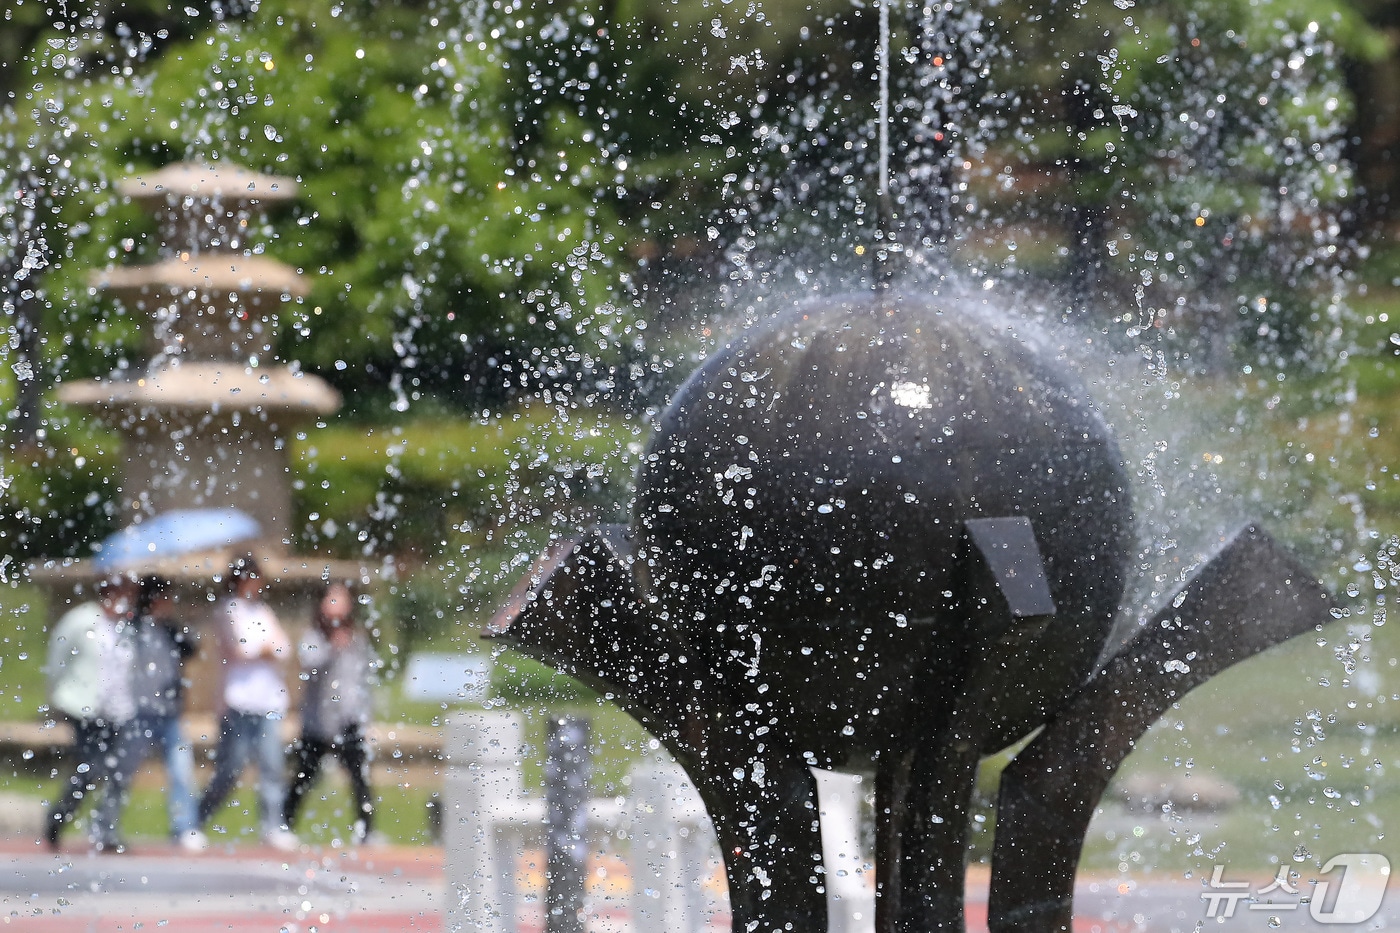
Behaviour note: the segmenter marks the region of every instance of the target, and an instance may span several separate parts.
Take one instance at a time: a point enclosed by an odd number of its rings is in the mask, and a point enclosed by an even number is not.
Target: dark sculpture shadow
[[[1134,545],[1129,485],[1114,438],[1084,387],[1005,319],[980,308],[944,309],[910,296],[880,295],[802,304],[716,353],[682,387],[662,419],[640,467],[632,522],[554,543],[525,576],[486,632],[610,694],[665,744],[692,776],[712,817],[725,859],[735,931],[823,931],[827,925],[814,768],[874,770],[878,932],[962,931],[969,803],[979,759],[1033,735],[1002,774],[988,916],[992,931],[1069,931],[1075,867],[1098,798],[1135,742],[1170,704],[1224,668],[1327,621],[1333,603],[1322,585],[1257,526],[1239,528],[1123,645],[1107,650]]]

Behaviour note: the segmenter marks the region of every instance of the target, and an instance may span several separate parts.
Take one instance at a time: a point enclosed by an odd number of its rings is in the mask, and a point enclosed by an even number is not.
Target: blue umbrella
[[[93,568],[104,572],[126,570],[154,559],[180,556],[249,540],[258,536],[261,530],[258,522],[246,513],[234,508],[173,509],[122,529],[96,545]]]

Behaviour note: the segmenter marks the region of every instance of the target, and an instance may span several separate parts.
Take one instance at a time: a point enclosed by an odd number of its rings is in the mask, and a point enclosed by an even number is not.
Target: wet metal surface
[[[1148,726],[1174,701],[1222,669],[1329,619],[1330,597],[1312,575],[1254,524],[1219,538],[1211,554],[1124,643],[1110,644],[1135,540],[1129,477],[1102,409],[1053,349],[1004,310],[968,300],[948,307],[916,294],[843,295],[801,303],[734,337],[690,375],[661,417],[640,462],[630,525],[604,526],[546,550],[486,632],[595,686],[649,727],[688,771],[705,802],[724,853],[735,931],[826,930],[814,768],[874,774],[876,930],[962,931],[965,911],[961,875],[978,760],[1040,730],[1002,774],[989,910],[992,933],[1056,933],[1069,927],[1076,866],[1092,812],[1113,773]]]

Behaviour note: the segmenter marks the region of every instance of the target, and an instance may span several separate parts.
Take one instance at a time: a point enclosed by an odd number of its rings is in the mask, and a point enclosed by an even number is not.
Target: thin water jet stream
[[[890,123],[889,100],[890,68],[890,0],[878,0],[879,20],[878,72],[879,78],[878,121],[878,145],[877,188],[880,244],[875,253],[876,274],[875,279],[878,288],[887,288],[893,276],[892,243],[894,212],[890,181],[889,158],[889,135]]]
[[[879,31],[880,35],[878,57],[879,81],[879,141],[878,192],[882,199],[889,195],[889,133],[890,23],[889,0],[879,0]],[[889,220],[888,216],[881,219],[886,222]]]

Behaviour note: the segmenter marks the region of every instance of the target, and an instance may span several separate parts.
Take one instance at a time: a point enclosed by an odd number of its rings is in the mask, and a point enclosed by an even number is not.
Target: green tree
[[[245,20],[228,16],[173,34],[154,57],[149,36],[132,39],[141,54],[118,56],[125,31],[96,20],[36,27],[29,65],[34,81],[0,117],[0,137],[15,163],[42,167],[43,198],[25,195],[32,216],[24,230],[44,236],[45,254],[13,279],[45,318],[37,334],[45,369],[75,379],[142,363],[144,323],[88,286],[88,273],[105,265],[149,260],[155,252],[152,223],[110,187],[116,179],[178,159],[223,159],[301,179],[301,198],[249,239],[306,271],[312,295],[284,310],[283,354],[321,372],[361,400],[373,384],[400,409],[423,393],[491,398],[551,384],[584,387],[630,353],[641,332],[630,304],[617,308],[625,233],[607,199],[597,199],[599,155],[579,117],[558,109],[525,140],[514,137],[507,60],[476,8],[435,13],[426,6],[263,0]],[[67,552],[105,520],[96,448],[112,446],[74,433],[59,417],[43,426],[48,446],[25,471],[36,480],[12,486],[3,511],[14,551]]]
[[[1124,21],[1137,30],[1099,63],[1111,94],[1102,107],[1108,121],[1079,141],[1084,169],[1072,175],[1077,200],[1103,206],[1103,265],[1116,279],[1119,311],[1136,309],[1132,330],[1178,331],[1176,343],[1200,362],[1222,364],[1243,350],[1253,363],[1283,368],[1322,359],[1315,352],[1340,322],[1346,263],[1343,218],[1356,191],[1344,149],[1355,107],[1341,74],[1344,55],[1373,56],[1384,52],[1384,44],[1347,3],[1306,0],[1269,4],[1216,0],[1183,7],[1167,3],[1139,4]]]
[[[1354,226],[1363,235],[1376,234],[1378,239],[1383,238],[1383,225],[1393,223],[1400,207],[1400,170],[1394,154],[1400,150],[1400,4],[1392,0],[1353,0],[1366,23],[1385,42],[1368,50],[1370,54],[1348,55],[1346,61],[1347,82],[1355,100],[1365,102],[1365,106],[1357,108],[1352,125],[1352,145],[1348,154],[1356,164],[1361,200]]]
[[[0,166],[0,308],[11,322],[12,371],[16,377],[13,409],[6,425],[10,447],[26,447],[43,438],[40,400],[46,385],[42,322],[47,301],[43,273],[52,262],[65,256],[69,242],[64,224],[57,218],[61,205],[84,181],[74,176],[71,160],[62,157],[69,151],[74,127],[65,114],[66,90],[99,73],[121,77],[177,37],[191,38],[209,23],[245,16],[250,8],[239,0],[199,0],[177,9],[156,0],[121,3],[98,0],[83,4],[47,4],[17,0],[4,7],[4,29],[0,31],[0,149],[8,155]]]
[[[419,391],[450,392],[486,380],[500,386],[536,380],[552,366],[576,372],[617,356],[637,332],[613,302],[623,239],[616,214],[592,197],[596,155],[577,141],[586,137],[563,112],[540,124],[528,147],[511,138],[502,62],[471,16],[376,4],[296,3],[265,0],[247,21],[224,21],[198,39],[179,44],[138,76],[85,76],[63,105],[64,116],[91,153],[79,170],[88,178],[60,205],[69,227],[85,234],[52,278],[65,307],[63,330],[99,335],[106,320],[114,341],[74,349],[67,370],[79,375],[100,372],[122,354],[135,355],[131,328],[112,322],[101,296],[88,297],[84,276],[94,267],[149,255],[152,245],[130,209],[113,209],[112,179],[181,158],[225,159],[300,179],[299,204],[266,230],[271,253],[304,269],[312,283],[312,296],[285,316],[284,332],[297,357],[335,381],[393,385],[402,401]]]
[[[1272,363],[1295,362],[1338,313],[1344,213],[1353,192],[1344,147],[1354,104],[1342,79],[1342,61],[1384,54],[1388,46],[1346,0],[1200,0],[1187,4],[1143,0],[945,4],[891,2],[891,118],[883,128],[877,120],[880,4],[833,3],[768,3],[759,17],[737,5],[712,7],[714,38],[693,61],[692,86],[727,86],[732,90],[709,137],[735,147],[743,158],[721,235],[752,276],[778,280],[858,279],[893,240],[942,272],[963,262],[936,258],[954,251],[992,252],[1002,268],[1044,284],[1063,283],[1063,306],[1121,319],[1130,335],[1221,364],[1241,344]],[[884,204],[877,193],[880,136],[887,136],[894,184]],[[1009,262],[996,252],[1022,246]],[[740,75],[754,90],[736,94]]]

